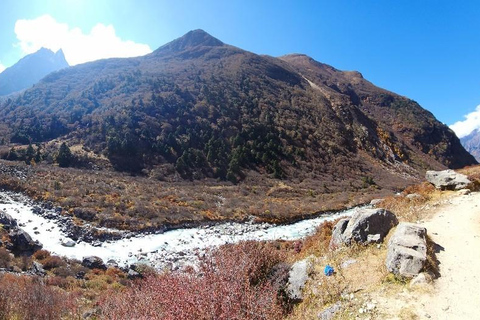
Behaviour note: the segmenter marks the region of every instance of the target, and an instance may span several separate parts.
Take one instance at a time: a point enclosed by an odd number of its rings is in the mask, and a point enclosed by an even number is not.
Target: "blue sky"
[[[480,74],[480,1],[380,0],[253,1],[247,0],[212,1],[125,0],[1,0],[0,5],[0,64],[6,68],[40,45],[49,46],[56,50],[61,45],[70,64],[116,55],[125,56],[144,54],[194,29],[203,29],[224,42],[257,53],[278,56],[290,53],[302,53],[342,70],[358,70],[374,84],[415,100],[446,124],[464,121],[453,127],[459,136],[480,125]],[[70,44],[65,44],[67,40],[58,41],[64,37],[71,38]],[[64,30],[58,36],[54,28]]]

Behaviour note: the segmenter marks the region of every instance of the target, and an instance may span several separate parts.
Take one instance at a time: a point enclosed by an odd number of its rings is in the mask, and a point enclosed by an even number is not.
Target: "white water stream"
[[[102,242],[99,247],[86,242],[78,242],[72,248],[61,245],[68,239],[61,230],[58,221],[49,219],[33,212],[34,206],[30,199],[18,193],[6,192],[0,192],[0,210],[4,210],[16,220],[21,228],[27,232],[32,238],[43,244],[43,248],[55,254],[81,260],[83,257],[95,255],[101,258],[106,262],[113,259],[120,266],[141,262],[147,263],[158,269],[167,268],[175,269],[180,266],[194,262],[198,254],[202,254],[206,249],[228,243],[233,243],[246,240],[297,240],[312,234],[322,222],[334,220],[342,216],[351,216],[357,208],[337,213],[325,215],[317,218],[308,219],[287,225],[276,225],[264,223],[256,224],[250,222],[244,223],[227,222],[210,226],[206,226],[173,230],[158,234],[139,235],[129,238]]]

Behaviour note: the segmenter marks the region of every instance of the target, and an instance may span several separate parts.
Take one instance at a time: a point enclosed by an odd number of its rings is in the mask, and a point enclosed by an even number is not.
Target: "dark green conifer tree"
[[[60,167],[66,167],[70,166],[73,156],[70,149],[66,144],[67,143],[63,142],[59,149],[59,151],[56,160]]]

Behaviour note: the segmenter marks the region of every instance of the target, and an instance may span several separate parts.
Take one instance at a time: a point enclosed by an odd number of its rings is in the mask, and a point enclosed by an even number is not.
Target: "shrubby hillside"
[[[71,146],[77,145],[98,156],[105,156],[114,169],[136,173],[152,174],[162,179],[201,179],[207,177],[238,182],[255,172],[279,179],[306,179],[342,184],[347,181],[347,188],[359,188],[366,183],[387,187],[405,185],[405,179],[419,176],[425,169],[456,168],[475,163],[474,158],[465,151],[452,131],[414,101],[379,88],[364,79],[360,73],[341,71],[302,55],[290,55],[278,58],[257,55],[223,43],[201,30],[195,30],[143,57],[123,59],[109,59],[83,64],[53,73],[25,92],[4,102],[0,108],[0,133],[6,142],[22,144],[43,143],[57,139]]]

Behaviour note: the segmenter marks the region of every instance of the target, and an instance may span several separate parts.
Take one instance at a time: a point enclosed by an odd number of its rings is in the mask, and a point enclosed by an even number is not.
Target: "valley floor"
[[[428,233],[437,246],[436,256],[440,263],[439,267],[441,276],[431,285],[427,285],[410,289],[405,288],[396,294],[374,297],[378,302],[378,310],[383,319],[480,319],[480,314],[478,307],[480,296],[480,193],[476,192],[469,195],[455,195],[447,199],[445,203],[434,210],[434,215],[421,224],[427,228]]]

